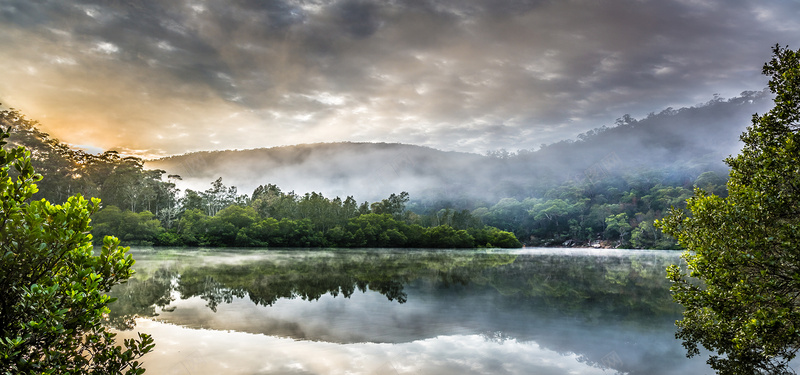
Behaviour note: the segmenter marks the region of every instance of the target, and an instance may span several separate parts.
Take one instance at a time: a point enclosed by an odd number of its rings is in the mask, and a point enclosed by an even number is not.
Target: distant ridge
[[[456,199],[463,197],[492,201],[500,198],[542,196],[550,186],[569,180],[587,181],[649,168],[673,168],[678,175],[673,178],[693,180],[702,171],[727,169],[722,160],[729,155],[737,153],[740,147],[739,136],[749,124],[752,114],[765,112],[772,105],[771,96],[765,91],[750,91],[728,100],[718,98],[698,106],[678,109],[669,108],[641,119],[624,116],[611,127],[603,127],[580,135],[577,140],[567,140],[552,144],[535,151],[522,150],[516,153],[496,153],[491,156],[437,150],[428,147],[393,143],[364,143],[354,142],[320,143],[247,150],[197,152],[147,161],[146,166],[182,176],[184,186],[204,191],[215,178],[222,177],[225,185],[238,187],[240,193],[250,193],[258,185],[274,183],[286,191],[293,190],[299,194],[314,191],[330,196],[354,195],[359,201],[379,199],[400,191],[407,191],[416,199]]]
[[[428,147],[393,143],[371,143],[340,142],[336,143],[319,143],[246,150],[197,152],[147,161],[147,168],[165,169],[169,174],[179,174],[186,182],[202,181],[202,187],[221,176],[225,184],[238,186],[241,192],[250,192],[258,185],[272,183],[287,191],[293,190],[301,194],[312,191],[322,192],[329,196],[362,195],[366,200],[384,196],[384,192],[417,191],[423,186],[449,184],[453,182],[449,175],[458,170],[468,170],[471,164],[480,163],[487,157],[475,154],[436,150]]]

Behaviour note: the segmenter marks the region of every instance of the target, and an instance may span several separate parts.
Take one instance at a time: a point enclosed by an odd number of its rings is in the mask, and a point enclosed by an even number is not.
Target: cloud
[[[774,44],[795,41],[800,5],[777,1],[621,1],[617,2],[492,0],[458,1],[399,0],[390,2],[358,0],[208,1],[84,1],[80,3],[38,3],[10,0],[0,6],[0,66],[9,77],[0,82],[0,100],[42,121],[47,131],[68,142],[107,148],[149,150],[151,154],[174,154],[193,150],[247,148],[329,141],[383,141],[422,144],[442,149],[477,152],[501,148],[529,148],[574,136],[593,127],[610,124],[626,112],[638,117],[669,107],[681,107],[707,101],[715,92],[729,98],[745,90],[761,90],[766,83],[759,70]]]
[[[262,335],[255,335],[238,332],[194,329],[137,318],[137,330],[151,334],[159,345],[157,350],[145,357],[145,368],[156,373],[172,373],[213,374],[230,371],[233,367],[241,373],[320,374],[352,374],[403,373],[436,374],[503,374],[532,373],[548,375],[563,374],[605,374],[604,369],[581,362],[580,356],[571,353],[563,354],[541,347],[537,343],[512,340],[493,342],[477,335],[461,335],[445,336],[401,344],[358,343],[343,345],[321,341],[302,341]],[[119,332],[121,338],[137,337],[131,332]]]
[[[353,0],[340,2],[335,10],[337,24],[342,26],[345,31],[351,36],[355,38],[362,39],[372,36],[378,29],[382,23],[378,14],[379,9],[379,5],[373,2]]]

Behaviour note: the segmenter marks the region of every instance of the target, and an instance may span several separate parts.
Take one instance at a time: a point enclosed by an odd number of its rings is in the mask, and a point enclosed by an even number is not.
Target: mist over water
[[[594,373],[613,372],[650,375],[698,373],[708,370],[702,358],[687,360],[679,341],[674,339],[674,323],[681,311],[670,299],[664,268],[679,260],[678,252],[662,251],[527,249],[520,251],[442,251],[398,249],[229,251],[165,250],[135,251],[138,275],[134,281],[113,291],[120,299],[111,317],[117,323],[132,318],[132,303],[139,306],[136,330],[153,333],[161,351],[144,359],[158,373],[172,373],[191,365],[195,373],[211,373],[223,365],[228,373],[305,373],[383,373],[382,366],[397,373],[538,374]],[[155,301],[148,308],[142,302]]]

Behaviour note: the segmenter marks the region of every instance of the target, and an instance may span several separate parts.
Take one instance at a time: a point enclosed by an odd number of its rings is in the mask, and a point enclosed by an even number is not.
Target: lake
[[[678,251],[658,251],[577,249],[457,250],[387,249],[156,249],[132,248],[137,275],[111,292],[119,300],[111,305],[110,324],[121,330],[120,337],[130,337],[137,331],[153,334],[157,348],[143,359],[150,374],[639,374],[712,374],[703,357],[687,359],[680,342],[674,338],[674,321],[680,318],[681,307],[671,301],[664,269],[670,264],[681,263]]]

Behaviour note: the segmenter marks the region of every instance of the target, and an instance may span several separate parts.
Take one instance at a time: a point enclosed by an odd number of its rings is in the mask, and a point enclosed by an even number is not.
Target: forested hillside
[[[543,146],[538,150],[496,151],[484,156],[457,152],[446,152],[418,146],[381,143],[335,143],[302,145],[250,150],[200,152],[147,161],[146,168],[160,169],[184,177],[180,185],[194,189],[203,188],[218,177],[244,191],[251,191],[264,183],[273,183],[286,190],[300,193],[315,191],[330,196],[352,195],[359,200],[377,200],[399,191],[408,191],[414,200],[458,200],[496,202],[503,198],[524,199],[530,197],[542,197],[548,190],[569,180],[595,182],[610,175],[618,176],[644,169],[670,169],[672,183],[692,181],[702,173],[710,170],[723,171],[727,168],[721,160],[740,149],[739,136],[745,129],[753,113],[764,111],[770,105],[770,96],[764,92],[744,92],[741,96],[726,100],[717,98],[696,107],[676,109],[668,108],[638,120],[626,115],[611,124],[587,132],[574,139]]]
[[[724,196],[727,170],[721,160],[739,147],[737,140],[749,117],[770,102],[765,92],[748,92],[729,100],[717,99],[696,107],[662,111],[639,120],[626,115],[610,127],[602,127],[580,135],[577,139],[546,145],[537,150],[498,151],[482,156],[400,144],[344,143],[304,145],[266,149],[196,153],[149,161],[108,151],[99,156],[72,149],[41,131],[37,123],[12,110],[1,112],[2,127],[12,129],[11,143],[30,147],[36,168],[46,177],[37,196],[58,202],[75,193],[102,198],[105,208],[94,216],[96,235],[116,233],[130,243],[173,245],[446,247],[517,246],[516,240],[501,233],[508,230],[528,246],[617,246],[643,248],[674,248],[676,243],[651,225],[671,206],[681,206],[695,187]]]
[[[446,222],[425,219],[405,209],[408,193],[392,194],[382,201],[357,203],[352,196],[331,199],[315,192],[299,195],[292,192],[285,193],[273,183],[260,186],[250,194],[239,194],[237,187],[223,185],[221,177],[214,180],[208,189],[201,191],[175,189],[175,182],[182,178],[177,175],[168,175],[162,170],[144,170],[141,158],[123,157],[112,151],[94,155],[71,149],[37,128],[37,124],[15,110],[0,111],[0,126],[12,129],[11,145],[24,145],[31,151],[34,167],[45,177],[35,198],[46,198],[58,203],[75,193],[102,198],[103,208],[92,216],[93,234],[97,241],[108,235],[119,236],[125,244],[147,244],[177,246],[386,247],[464,248],[481,247],[520,247],[521,243],[511,233],[487,226],[463,212],[465,219]]]

